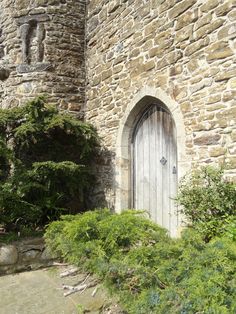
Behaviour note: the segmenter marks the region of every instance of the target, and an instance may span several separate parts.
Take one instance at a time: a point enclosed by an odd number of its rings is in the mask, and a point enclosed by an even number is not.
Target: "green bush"
[[[228,219],[226,225],[225,223],[224,232],[224,236],[231,239],[231,240],[236,241],[236,217],[234,216],[233,216]]]
[[[182,211],[185,216],[193,227],[203,233],[208,240],[214,236],[224,234],[228,225],[236,216],[236,186],[235,184],[224,179],[223,170],[211,167],[203,167],[199,170],[196,170],[192,173],[186,176],[182,181],[179,190],[177,201],[182,207]]]
[[[152,242],[156,242],[162,239],[168,240],[167,232],[152,222],[144,218],[140,219],[140,213],[135,211],[126,211],[119,215],[112,214],[108,209],[89,211],[85,213],[74,216],[67,215],[62,217],[62,221],[57,221],[49,225],[46,231],[45,237],[48,245],[52,250],[60,254],[69,261],[75,263],[83,261],[83,265],[93,271],[99,271],[96,266],[96,263],[105,262],[109,261],[111,257],[119,256],[134,246],[140,246],[151,245]]]
[[[48,226],[45,236],[47,245],[54,251],[58,252],[65,260],[76,264],[88,271],[96,273],[112,292],[120,296],[120,301],[127,313],[135,314],[158,313],[162,314],[171,313],[220,313],[235,313],[236,309],[235,295],[236,291],[236,243],[230,238],[214,238],[207,243],[195,229],[186,229],[181,239],[172,239],[167,235],[167,231],[150,221],[144,218],[141,212],[131,211],[126,211],[121,214],[112,214],[108,209],[104,210],[97,210],[74,216],[64,216],[61,221],[53,222]]]
[[[39,98],[21,107],[6,110],[0,109],[0,224],[4,224],[7,228],[12,229],[25,226],[34,227],[43,225],[49,221],[59,218],[62,213],[72,213],[80,211],[86,206],[84,196],[94,182],[90,167],[98,145],[98,138],[94,128],[70,115],[61,113],[53,106],[47,105],[43,98]]]

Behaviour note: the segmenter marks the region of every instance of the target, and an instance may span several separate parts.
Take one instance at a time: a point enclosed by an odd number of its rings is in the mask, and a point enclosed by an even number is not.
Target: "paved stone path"
[[[110,306],[115,310],[108,309],[109,298],[103,288],[99,288],[94,298],[91,295],[95,287],[86,290],[82,293],[78,292],[67,297],[63,297],[62,283],[73,285],[85,276],[81,274],[64,278],[60,278],[59,274],[63,270],[59,267],[43,270],[33,271],[0,277],[0,314],[73,314],[84,313],[84,309],[88,313],[121,313],[116,306],[112,305]],[[106,307],[106,311],[101,309]]]

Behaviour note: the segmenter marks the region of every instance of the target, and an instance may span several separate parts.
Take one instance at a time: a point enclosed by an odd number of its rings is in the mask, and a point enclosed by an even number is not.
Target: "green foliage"
[[[235,184],[224,179],[223,174],[223,170],[211,167],[202,167],[201,169],[195,171],[184,178],[180,186],[177,201],[183,207],[182,211],[194,228],[195,228],[204,234],[207,240],[216,235],[223,235],[227,227],[227,226],[236,215],[236,186]]]
[[[82,304],[78,304],[77,307],[78,314],[82,314],[86,313],[86,309],[85,308]]]
[[[140,212],[126,211],[119,215],[112,214],[108,209],[91,211],[75,216],[63,216],[61,221],[54,222],[48,226],[45,236],[48,244],[52,249],[60,254],[71,262],[75,263],[79,260],[83,260],[83,265],[94,270],[97,263],[111,260],[110,258],[130,250],[130,248],[136,245],[149,245],[149,241],[160,241],[160,239],[168,239],[166,231],[150,221],[146,219],[140,219]]]
[[[224,231],[224,236],[229,238],[234,241],[236,241],[236,217],[233,216],[229,218],[225,224]]]
[[[41,230],[32,230],[31,228],[27,227],[22,227],[20,233],[18,234],[15,232],[14,231],[3,234],[1,234],[1,243],[10,244],[15,241],[18,241],[25,238],[32,237],[42,237],[43,235],[43,231]]]
[[[58,218],[63,213],[70,213],[77,212],[85,207],[84,194],[90,187],[93,181],[90,166],[98,145],[98,138],[93,127],[67,114],[62,114],[53,106],[46,105],[44,98],[39,98],[21,107],[8,110],[0,110],[0,208],[0,222],[11,228],[26,225],[34,227]]]
[[[72,216],[63,216],[61,221],[52,222],[47,228],[45,236],[47,244],[52,251],[57,252],[66,260],[95,273],[101,278],[112,291],[119,295],[122,304],[127,313],[134,314],[158,313],[162,314],[171,313],[189,314],[202,313],[234,313],[236,309],[235,295],[236,291],[236,243],[229,237],[215,238],[206,243],[201,235],[193,228],[185,230],[181,239],[170,239],[164,229],[144,218],[142,212],[126,211],[121,214],[112,214],[109,210],[105,209]]]

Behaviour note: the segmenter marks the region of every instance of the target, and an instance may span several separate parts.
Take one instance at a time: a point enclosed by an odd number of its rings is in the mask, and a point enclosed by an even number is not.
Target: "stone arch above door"
[[[190,167],[190,161],[187,159],[185,149],[185,131],[183,117],[179,105],[164,92],[160,88],[145,87],[135,95],[127,107],[123,117],[120,122],[117,139],[116,148],[116,195],[115,210],[118,212],[131,207],[131,193],[132,195],[131,186],[131,155],[130,146],[133,129],[142,112],[153,102],[161,102],[171,114],[175,123],[177,132],[178,160],[178,167],[179,179],[183,176]]]

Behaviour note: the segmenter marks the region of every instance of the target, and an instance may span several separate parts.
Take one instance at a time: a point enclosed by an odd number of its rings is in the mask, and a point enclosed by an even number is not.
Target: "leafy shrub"
[[[224,179],[223,174],[223,170],[211,167],[203,167],[199,170],[196,170],[192,173],[188,175],[183,179],[179,189],[179,192],[177,200],[182,207],[182,212],[192,225],[195,228],[204,234],[206,239],[209,239],[214,236],[223,234],[232,218],[236,216],[236,186],[235,184]]]
[[[235,274],[236,268],[236,243],[229,238],[215,238],[206,243],[201,235],[194,229],[186,229],[181,239],[169,239],[167,231],[143,217],[141,212],[127,211],[120,214],[112,214],[109,210],[105,209],[72,216],[64,216],[61,221],[53,222],[48,226],[45,237],[47,245],[54,251],[58,252],[67,261],[72,262],[88,270],[96,273],[106,284],[111,290],[120,296],[120,301],[127,313],[134,314],[158,313],[162,314],[171,313],[226,313],[230,314],[236,312],[236,304],[235,300],[236,286]]]
[[[168,239],[167,232],[149,220],[139,217],[141,213],[134,211],[126,211],[119,215],[112,214],[108,209],[89,211],[85,213],[74,216],[62,216],[62,220],[51,223],[47,229],[45,236],[47,243],[52,250],[57,252],[69,261],[75,263],[83,261],[85,267],[91,267],[91,270],[96,270],[96,263],[109,261],[111,257],[119,256],[124,252],[129,251],[133,246],[151,245],[152,242],[160,241],[162,239]]]
[[[55,107],[47,105],[43,98],[39,98],[22,107],[6,110],[0,109],[0,222],[10,229],[20,226],[39,226],[59,217],[63,213],[70,213],[77,212],[85,207],[84,194],[90,187],[94,179],[91,173],[90,166],[98,144],[98,137],[93,127],[67,114],[61,114]]]
[[[224,231],[224,236],[233,240],[234,241],[236,241],[236,217],[233,216],[229,218],[225,224]]]

